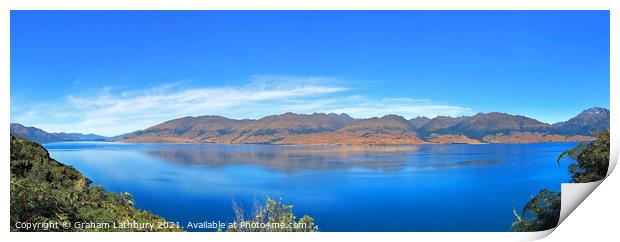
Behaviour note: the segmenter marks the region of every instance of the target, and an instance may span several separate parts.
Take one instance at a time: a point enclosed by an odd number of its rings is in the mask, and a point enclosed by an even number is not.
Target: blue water
[[[294,211],[299,218],[306,213],[314,218],[321,231],[509,231],[513,218],[513,208],[519,209],[542,188],[559,191],[561,183],[569,180],[566,167],[568,162],[557,165],[556,156],[576,144],[568,143],[461,145],[426,145],[392,148],[321,147],[254,145],[177,144],[132,144],[97,142],[64,142],[45,145],[52,157],[63,163],[71,165],[108,190],[116,192],[128,191],[134,196],[138,208],[148,210],[184,226],[189,222],[215,221],[233,222],[232,202],[241,203],[248,212],[256,201],[264,201],[267,196],[274,198],[282,197],[285,203],[294,205]]]

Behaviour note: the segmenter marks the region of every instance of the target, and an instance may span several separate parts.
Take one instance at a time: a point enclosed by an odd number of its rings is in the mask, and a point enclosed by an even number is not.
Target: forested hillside
[[[106,191],[102,186],[91,186],[91,181],[71,166],[64,165],[51,158],[48,152],[39,144],[11,135],[10,154],[10,213],[11,231],[181,231],[173,224],[169,223],[164,219],[147,211],[140,210],[134,207],[134,201],[129,193],[115,193]],[[61,225],[57,226],[33,228],[29,229],[25,226],[34,224]],[[146,223],[153,227],[145,227]]]

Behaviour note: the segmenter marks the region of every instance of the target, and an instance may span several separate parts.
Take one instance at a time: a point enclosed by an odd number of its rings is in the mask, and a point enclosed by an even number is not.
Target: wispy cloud
[[[420,100],[408,98],[392,98],[374,99],[355,94],[355,90],[348,87],[331,84],[338,83],[337,79],[321,77],[260,76],[253,76],[247,85],[235,86],[189,88],[177,83],[154,87],[148,89],[117,92],[112,88],[105,88],[95,95],[71,95],[59,100],[29,107],[13,117],[13,121],[35,126],[50,131],[94,133],[105,135],[116,135],[145,128],[170,119],[186,116],[208,115],[220,115],[232,118],[258,118],[269,115],[290,112],[304,113],[323,112],[346,113],[354,117],[362,118],[390,114],[402,115],[406,117],[448,115],[452,116],[470,114],[472,110],[465,107],[437,104],[429,100]]]
[[[328,112],[341,113],[346,113],[356,117],[364,118],[373,117],[389,114],[396,114],[410,118],[419,116],[434,117],[441,115],[450,116],[458,116],[472,114],[472,109],[458,106],[437,104],[429,100],[422,99],[400,98],[387,98],[376,100],[358,96],[354,96],[340,100],[331,107]]]

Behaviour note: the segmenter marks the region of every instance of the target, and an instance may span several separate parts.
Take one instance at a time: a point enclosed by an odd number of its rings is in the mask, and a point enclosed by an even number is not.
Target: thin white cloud
[[[470,114],[472,109],[456,106],[436,104],[428,100],[419,100],[407,98],[398,98],[374,99],[352,94],[353,90],[343,87],[325,83],[338,83],[336,79],[321,77],[261,76],[254,76],[249,84],[238,86],[191,88],[186,88],[181,85],[171,84],[143,90],[135,90],[116,93],[112,88],[105,88],[95,96],[72,95],[58,101],[30,107],[29,111],[15,116],[13,121],[35,126],[51,132],[71,132],[94,133],[104,135],[116,135],[142,129],[170,119],[186,116],[211,115],[219,115],[232,118],[258,118],[269,115],[290,112],[304,113],[323,112],[346,113],[354,117],[364,118],[389,114],[397,114],[409,118],[417,116],[458,115]]]
[[[410,118],[421,116],[434,117],[442,115],[447,116],[459,116],[472,114],[472,109],[458,106],[436,104],[428,100],[421,99],[399,98],[395,99],[387,98],[378,100],[374,100],[363,97],[356,97],[349,100],[345,99],[340,101],[331,109],[327,112],[342,113],[346,113],[352,116],[362,118],[376,117],[388,114],[395,114]]]

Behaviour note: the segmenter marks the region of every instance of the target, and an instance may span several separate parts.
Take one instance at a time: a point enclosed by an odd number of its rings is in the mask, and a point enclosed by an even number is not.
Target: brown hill
[[[283,139],[287,136],[309,133],[317,133],[337,130],[354,119],[345,114],[331,114],[315,113],[310,115],[289,113],[269,116],[256,120],[238,120],[215,116],[186,117],[169,121],[163,123],[132,134],[118,140],[125,142],[153,142],[208,143],[272,143]]]
[[[502,134],[508,135],[514,132],[540,132],[544,133],[549,131],[552,126],[534,119],[518,115],[512,115],[504,113],[494,112],[491,113],[480,113],[465,119],[458,123],[448,128],[438,131],[440,134],[455,134],[464,135],[474,139],[482,140],[483,136]]]
[[[609,112],[602,109],[590,109],[567,122],[559,123],[553,126],[528,117],[497,112],[477,114],[473,116],[451,117],[441,116],[431,119],[420,117],[409,120],[397,115],[387,115],[379,118],[355,119],[345,114],[326,114],[322,113],[306,114],[285,113],[280,115],[272,115],[256,120],[238,120],[215,116],[187,117],[168,121],[140,131],[120,136],[116,141],[129,142],[166,142],[248,144],[296,144],[319,145],[351,145],[436,143],[440,144],[457,143],[480,143],[567,142],[589,140],[588,136],[574,134],[575,129],[582,133],[584,128],[600,128],[609,124]]]
[[[241,127],[230,135],[222,138],[223,143],[254,143],[277,144],[306,145],[360,145],[383,144],[418,144],[423,142],[416,137],[415,130],[407,120],[402,117],[394,115],[389,115],[379,118],[375,118],[355,120],[346,115],[324,114],[303,115],[286,113],[286,114],[266,117],[253,124]]]
[[[434,118],[416,130],[421,137],[429,139],[435,135],[438,132],[453,126],[471,117],[460,116],[462,117],[455,117],[455,118],[447,116],[439,116]]]
[[[389,115],[379,118],[362,119],[358,120],[352,118],[345,114],[333,114],[315,113],[310,115],[290,113],[269,116],[256,120],[237,120],[214,116],[188,117],[168,121],[118,139],[122,142],[164,142],[189,143],[272,144],[308,144],[317,145],[324,144],[341,145],[348,144],[357,145],[380,144],[418,144],[424,142],[417,138],[414,127],[404,118],[396,115]]]
[[[404,118],[400,116],[394,115],[387,115],[380,118],[373,117],[373,118],[359,120],[351,123],[347,125],[340,130],[342,132],[347,132],[357,134],[361,136],[365,136],[379,134],[389,134],[398,135],[402,134],[411,133],[415,134],[415,127]]]
[[[418,117],[410,119],[409,122],[417,129],[423,126],[428,123],[428,122],[432,120],[430,118],[418,116]]]
[[[482,144],[483,142],[479,140],[472,139],[464,135],[436,135],[431,138],[430,138],[426,141],[433,144]]]
[[[425,142],[418,138],[415,131],[415,127],[407,120],[401,116],[393,115],[387,115],[380,118],[376,118],[362,119],[352,122],[345,126],[335,131],[331,132],[317,133],[294,136],[287,137],[279,142],[285,144],[310,144],[347,145],[400,144],[420,144]]]
[[[224,137],[224,141],[232,143],[271,143],[285,138],[286,136],[333,131],[338,129],[353,121],[354,119],[345,114],[333,114],[315,113],[310,115],[302,114],[289,113],[279,115],[273,115],[262,118],[253,122],[248,123],[233,130],[233,132]]]
[[[249,120],[238,120],[226,118],[219,116],[200,116],[198,117],[185,117],[168,121],[148,128],[144,130],[135,132],[119,140],[133,142],[168,142],[183,143],[206,142],[214,142],[222,136],[231,132],[231,130],[253,121]]]

